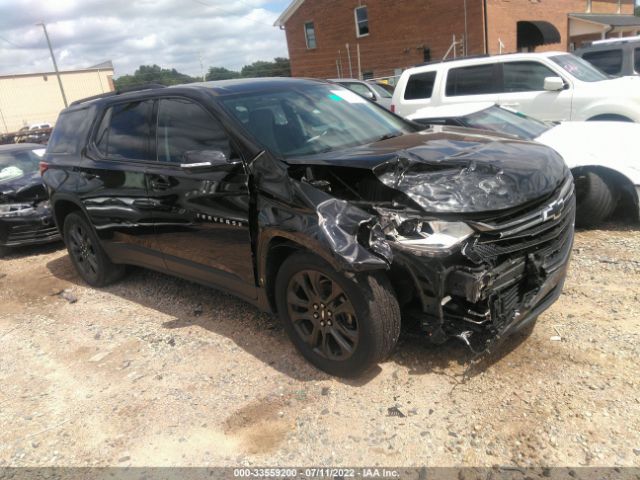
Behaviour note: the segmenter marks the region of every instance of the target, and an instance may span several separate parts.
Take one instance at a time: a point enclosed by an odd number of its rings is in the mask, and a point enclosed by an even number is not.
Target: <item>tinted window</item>
[[[635,51],[634,68],[636,73],[640,73],[640,48],[636,48]]]
[[[591,63],[604,72],[611,75],[619,75],[622,69],[623,55],[622,49],[616,49],[612,50],[587,52],[583,56],[583,58]]]
[[[78,153],[87,136],[91,121],[90,109],[86,108],[81,110],[65,111],[60,114],[53,131],[46,150],[51,153],[64,154],[74,154]]]
[[[436,72],[425,72],[427,73],[422,73],[411,75],[408,80],[404,96],[404,100],[423,99],[431,98],[433,91],[434,84],[436,76]]]
[[[147,160],[152,158],[150,150],[151,138],[150,121],[153,101],[140,101],[115,105],[107,110],[98,129],[95,144],[104,155],[112,157],[118,157],[137,160]]]
[[[504,86],[504,92],[544,91],[544,81],[546,77],[556,77],[559,75],[540,63],[536,62],[508,62],[503,64]]]
[[[499,91],[495,77],[493,64],[456,68],[450,70],[448,75],[446,87],[446,96],[476,95],[496,93]]]
[[[158,160],[176,163],[187,163],[188,161],[184,155],[188,152],[215,150],[222,151],[229,157],[229,143],[227,135],[221,124],[200,106],[190,101],[181,99],[164,99],[159,101],[157,128],[157,144]]]

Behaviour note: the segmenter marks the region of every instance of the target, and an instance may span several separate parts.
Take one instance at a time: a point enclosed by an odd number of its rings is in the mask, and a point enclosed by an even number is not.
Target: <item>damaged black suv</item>
[[[397,342],[402,321],[417,322],[433,343],[457,337],[478,352],[531,322],[560,296],[572,245],[575,207],[573,180],[560,155],[542,145],[462,128],[414,125],[335,84],[303,79],[253,79],[117,92],[77,102],[61,113],[42,164],[55,218],[76,269],[88,284],[99,287],[119,279],[127,263],[163,271],[230,292],[280,317],[291,340],[308,361],[333,375],[354,376],[385,358]]]

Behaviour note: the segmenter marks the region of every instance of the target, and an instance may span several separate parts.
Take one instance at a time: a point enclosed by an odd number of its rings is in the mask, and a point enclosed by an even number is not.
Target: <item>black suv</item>
[[[397,343],[401,322],[416,322],[434,343],[457,337],[478,352],[532,321],[560,296],[572,245],[575,204],[571,174],[557,153],[542,145],[461,128],[436,126],[429,128],[410,123],[340,86],[320,81],[296,79],[252,79],[114,93],[74,103],[59,116],[42,166],[56,221],[77,271],[91,286],[103,286],[123,276],[126,263],[160,270],[233,293],[267,311],[278,312],[291,339],[303,355],[316,366],[335,375],[354,376],[385,358]]]

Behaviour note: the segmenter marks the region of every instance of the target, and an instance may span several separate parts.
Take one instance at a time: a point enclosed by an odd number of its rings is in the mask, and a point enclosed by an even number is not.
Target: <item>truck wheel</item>
[[[112,263],[102,248],[98,238],[88,222],[82,214],[73,212],[66,217],[64,223],[64,238],[70,258],[80,276],[90,285],[94,287],[102,287],[114,282],[121,278],[125,272],[125,266]]]
[[[335,270],[323,260],[311,253],[299,252],[286,259],[278,272],[275,288],[276,302],[280,318],[289,337],[301,354],[312,364],[330,374],[342,377],[358,376],[387,357],[397,342],[400,331],[400,310],[391,285],[387,278],[377,273],[355,275],[352,279]]]
[[[600,176],[592,172],[585,172],[575,176],[577,209],[576,214],[576,225],[580,227],[589,227],[597,225],[608,218],[613,212],[617,203],[617,196],[609,184]]]

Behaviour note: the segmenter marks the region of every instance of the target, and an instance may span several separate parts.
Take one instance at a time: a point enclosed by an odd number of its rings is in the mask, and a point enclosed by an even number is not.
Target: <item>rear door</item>
[[[530,60],[526,61],[513,61],[501,63],[503,84],[499,100],[501,105],[521,112],[541,120],[552,121],[565,121],[571,119],[571,114],[573,91],[571,82],[549,67],[538,61]],[[544,80],[548,77],[561,77],[565,82],[567,89],[558,91],[548,91],[544,89]]]
[[[255,298],[256,294],[249,223],[249,200],[248,175],[233,143],[220,121],[209,111],[190,98],[159,98],[156,105],[156,131],[157,159],[147,170],[147,181],[149,196],[154,205],[155,240],[164,255],[168,269],[179,275],[198,281],[213,284],[248,298]],[[223,153],[228,160],[209,167],[193,166],[207,158],[219,158],[212,152]]]
[[[86,212],[112,258],[125,262],[129,261],[128,256],[135,256],[135,263],[162,267],[161,255],[152,256],[154,231],[151,215],[152,206],[148,201],[145,182],[145,168],[155,155],[151,145],[151,128],[153,100],[140,100],[119,103],[109,106],[103,111],[94,135],[86,151],[86,158],[74,167],[69,181],[74,181],[73,189],[80,197]]]

